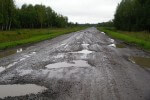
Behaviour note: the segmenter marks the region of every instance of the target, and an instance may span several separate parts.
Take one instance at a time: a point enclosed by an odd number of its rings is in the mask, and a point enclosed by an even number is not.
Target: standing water
[[[65,68],[70,67],[90,67],[90,65],[86,62],[88,61],[80,60],[74,60],[76,61],[68,62],[61,62],[50,64],[46,66],[45,67],[49,69],[58,68],[64,68],[67,67]]]
[[[37,94],[42,92],[46,90],[47,88],[33,84],[25,84],[23,85],[15,84],[13,85],[0,85],[0,98],[2,98],[2,99],[9,96],[9,97],[22,96],[28,95],[31,94]]]
[[[131,57],[128,59],[132,61],[132,62],[137,64],[143,67],[145,67],[150,68],[150,58],[140,57]]]
[[[6,57],[13,54],[22,52],[24,48],[19,48],[17,49],[13,49],[2,51],[0,53],[0,58]]]

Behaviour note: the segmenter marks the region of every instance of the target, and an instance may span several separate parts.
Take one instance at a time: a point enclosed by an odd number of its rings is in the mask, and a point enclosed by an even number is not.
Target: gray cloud
[[[15,0],[17,6],[20,7],[21,7],[21,5],[25,3],[28,4],[34,4],[32,5],[38,4],[42,4],[48,6],[49,6],[57,12],[65,16],[68,16],[69,20],[69,21],[83,23],[95,23],[108,21],[112,19],[114,19],[113,18],[115,11],[116,8],[118,4],[121,0]]]

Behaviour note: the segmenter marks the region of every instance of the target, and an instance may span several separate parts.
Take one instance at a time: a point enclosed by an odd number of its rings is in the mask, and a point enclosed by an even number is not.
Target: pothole
[[[19,50],[18,48],[16,52],[19,53],[23,51],[22,47],[21,49],[20,47]]]
[[[23,61],[30,57],[31,56],[35,55],[37,53],[35,52],[31,52],[30,54],[26,55],[25,55],[18,60],[20,61],[16,61],[7,65],[8,66],[1,66],[0,69],[0,73],[4,71],[4,70],[16,65],[18,63],[21,61]]]
[[[107,33],[104,32],[100,32],[105,35]]]
[[[85,49],[85,50],[80,51],[76,52],[73,53],[78,53],[89,54],[93,52],[94,51],[90,51]]]
[[[42,86],[40,86],[33,84],[22,84],[24,85],[18,84],[14,84],[12,85],[0,85],[0,98],[5,99],[3,98],[10,96],[8,97],[22,96],[23,96],[31,94],[36,94],[44,92],[46,89],[47,91],[47,88]]]
[[[125,45],[121,44],[116,44],[116,48],[125,48]]]
[[[129,60],[133,63],[135,63],[143,67],[150,68],[150,58],[142,57],[129,57]]]
[[[75,61],[67,62],[61,62],[50,64],[46,66],[45,67],[49,69],[63,68],[72,67],[90,67],[90,65],[86,62],[88,61],[80,60],[73,60]]]
[[[16,53],[20,53],[21,52],[25,49],[27,48],[18,48],[16,49],[11,49],[0,52],[0,58],[6,57]]]
[[[29,56],[35,55],[37,53],[33,51],[33,52],[30,53]]]
[[[113,44],[115,43],[108,45],[109,47],[120,48],[125,48],[125,45],[121,44]]]
[[[109,39],[111,43],[114,43],[115,40],[110,38]]]
[[[115,47],[116,49],[116,44],[111,44],[107,46],[111,47]]]
[[[6,68],[1,66],[0,68],[0,72],[4,71]]]
[[[17,64],[19,62],[14,62],[12,63],[11,63],[6,66],[1,66],[0,69],[0,73],[7,69],[8,68],[9,68]]]
[[[69,52],[72,53],[76,53],[85,54],[87,55],[94,52],[89,50],[88,49],[89,44],[81,44],[83,48],[83,50],[75,52]]]
[[[54,56],[55,59],[62,58],[66,55],[62,53],[58,53],[58,54]]]
[[[19,62],[14,62],[10,64],[5,68],[9,68],[13,66]]]
[[[88,49],[89,44],[82,44],[83,49]]]
[[[32,73],[34,71],[31,69],[28,69],[24,70],[18,70],[20,76],[22,76],[27,75]]]

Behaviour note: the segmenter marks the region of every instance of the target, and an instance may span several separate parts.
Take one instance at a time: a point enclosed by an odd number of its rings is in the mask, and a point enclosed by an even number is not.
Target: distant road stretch
[[[0,73],[0,89],[1,85],[14,84],[35,84],[39,86],[43,86],[48,89],[40,93],[23,96],[11,97],[4,99],[13,100],[28,100],[32,99],[39,100],[150,100],[150,72],[147,70],[130,61],[128,58],[135,55],[142,56],[150,56],[144,52],[133,47],[133,48],[128,47],[122,48],[116,48],[115,44],[119,43],[119,41],[114,40],[109,37],[104,33],[97,30],[97,29],[93,27],[81,31],[72,33],[58,37],[54,39],[41,42],[27,48],[23,51],[19,53],[0,59],[0,66],[1,68],[5,66],[6,69]],[[0,90],[0,94],[4,91]]]

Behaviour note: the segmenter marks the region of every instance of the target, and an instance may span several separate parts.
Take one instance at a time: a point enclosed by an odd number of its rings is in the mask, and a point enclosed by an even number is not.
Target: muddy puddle
[[[115,40],[110,38],[109,37],[109,42],[110,40],[111,44],[107,46],[118,48],[125,48],[125,45],[121,43],[115,43]]]
[[[13,54],[22,52],[22,51],[26,49],[27,48],[16,48],[18,49],[13,49],[5,50],[0,52],[0,58],[6,57]]]
[[[120,48],[125,48],[125,45],[121,44],[113,44],[115,43],[108,45],[109,47]]]
[[[61,62],[50,64],[46,66],[45,67],[49,69],[52,69],[55,68],[53,69],[57,68],[61,68],[74,67],[90,67],[90,65],[86,62],[88,61],[80,60],[73,60],[75,61],[65,62]]]
[[[125,48],[125,45],[123,44],[116,44],[116,48]]]
[[[140,57],[129,57],[129,60],[133,63],[135,63],[141,66],[146,68],[150,68],[150,58]]]
[[[2,98],[2,99],[9,96],[9,97],[22,96],[28,95],[31,94],[37,94],[42,92],[46,90],[48,88],[42,87],[44,86],[40,86],[33,84],[25,84],[23,85],[16,84],[12,85],[0,85],[0,98]]]

